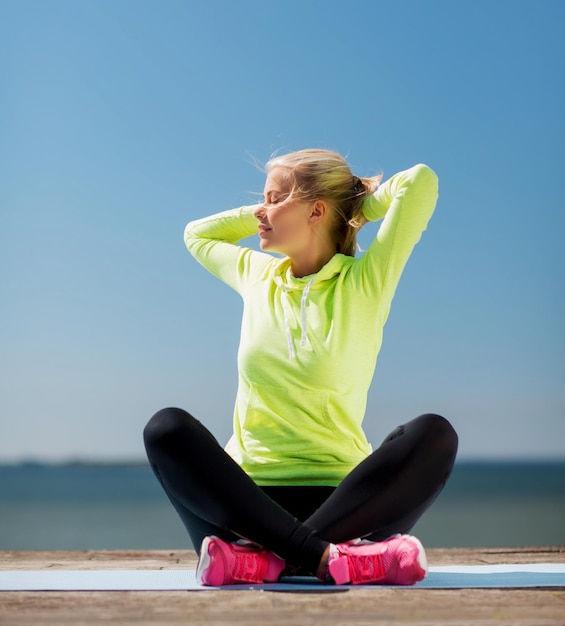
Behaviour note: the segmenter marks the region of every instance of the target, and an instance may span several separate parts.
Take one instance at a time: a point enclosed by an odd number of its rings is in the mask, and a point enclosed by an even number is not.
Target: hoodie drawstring
[[[295,352],[293,344],[291,332],[288,317],[288,297],[287,293],[288,287],[285,285],[283,285],[283,290],[282,294],[284,319],[285,329],[287,340],[289,352],[289,357],[293,360],[295,357]]]
[[[300,345],[305,347],[307,339],[307,325],[306,306],[309,293],[312,284],[315,279],[311,278],[303,290],[301,301],[301,323],[302,329],[301,340]]]
[[[288,292],[290,289],[287,285],[283,284],[283,293],[282,291],[283,307],[284,321],[290,358],[294,359],[296,355],[289,322],[288,311]],[[313,277],[306,285],[303,291],[301,299],[301,336],[300,345],[305,347],[307,340],[307,322],[306,307],[310,289],[314,279]]]

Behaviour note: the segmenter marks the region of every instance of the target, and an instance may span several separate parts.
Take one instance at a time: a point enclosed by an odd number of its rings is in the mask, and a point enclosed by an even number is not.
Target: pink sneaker
[[[417,538],[409,535],[395,535],[382,542],[365,542],[340,544],[331,546],[328,564],[328,576],[337,584],[376,584],[411,585],[423,579],[427,573],[427,560],[423,546]]]
[[[237,543],[228,543],[216,537],[205,537],[202,543],[201,552],[196,574],[197,581],[203,586],[216,586],[270,582],[276,582],[285,566],[285,561],[265,549],[253,544],[241,545]]]

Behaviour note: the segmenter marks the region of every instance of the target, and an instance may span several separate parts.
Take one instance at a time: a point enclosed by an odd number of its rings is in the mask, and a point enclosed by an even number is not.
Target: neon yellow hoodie
[[[190,252],[201,264],[242,296],[244,304],[238,360],[239,379],[234,414],[234,432],[225,449],[259,485],[335,485],[372,450],[362,429],[366,400],[382,339],[382,332],[399,279],[409,255],[425,229],[437,202],[437,176],[426,165],[417,165],[394,176],[380,185],[375,194],[365,200],[363,211],[369,222],[384,218],[374,240],[360,259],[337,253],[317,274],[297,279],[290,273],[290,260],[238,245],[239,241],[257,233],[258,221],[253,215],[254,206],[241,207],[189,223],[185,230],[185,242]]]

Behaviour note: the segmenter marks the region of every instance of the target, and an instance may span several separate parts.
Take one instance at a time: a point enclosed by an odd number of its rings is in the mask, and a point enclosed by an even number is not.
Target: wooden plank
[[[455,590],[379,589],[362,587],[343,593],[315,593],[227,592],[220,591],[188,592],[0,592],[0,624],[15,626],[121,624],[133,625],[206,624],[211,626],[254,625],[287,625],[310,626],[330,624],[334,626],[364,626],[380,624],[479,626],[509,624],[520,626],[565,625],[565,591],[552,589],[473,589]],[[0,569],[178,569],[195,567],[197,557],[193,551],[181,550],[159,551],[111,551],[43,552],[10,551],[0,552]],[[565,547],[530,548],[470,549],[432,549],[427,552],[431,565],[466,564],[565,562]]]

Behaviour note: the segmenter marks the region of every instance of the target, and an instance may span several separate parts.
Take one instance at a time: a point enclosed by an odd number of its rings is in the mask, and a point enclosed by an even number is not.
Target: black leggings
[[[144,437],[148,458],[157,477],[185,525],[197,552],[204,536],[215,535],[227,541],[245,538],[263,546],[286,560],[291,565],[314,574],[329,542],[338,543],[362,537],[378,541],[395,534],[409,531],[442,490],[454,464],[458,441],[455,431],[445,419],[435,414],[425,414],[399,427],[388,436],[379,448],[352,470],[337,487],[260,487],[230,458],[210,432],[197,420],[182,409],[168,407],[155,414],[145,428]]]

